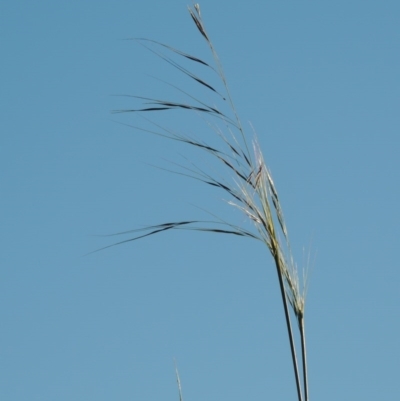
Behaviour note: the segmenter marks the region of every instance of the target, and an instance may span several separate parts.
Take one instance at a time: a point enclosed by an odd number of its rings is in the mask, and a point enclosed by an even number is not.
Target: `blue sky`
[[[132,99],[113,96],[123,94],[173,98],[175,91],[154,77],[205,93],[141,46],[125,38],[144,37],[159,40],[211,62],[211,58],[182,1],[3,1],[0,7],[0,102],[0,219],[1,223],[0,284],[0,399],[13,401],[58,400],[178,400],[173,359],[179,367],[185,400],[296,399],[288,342],[273,264],[265,246],[249,239],[183,231],[167,233],[83,256],[115,240],[96,236],[168,221],[209,218],[200,207],[223,217],[245,220],[224,202],[225,195],[194,181],[149,166],[170,167],[168,160],[185,162],[184,156],[200,165],[203,159],[183,146],[130,129],[118,123],[138,124],[138,116],[110,114],[113,109],[135,107]],[[238,113],[250,137],[254,128],[280,194],[295,257],[300,267],[306,265],[310,254],[310,277],[306,311],[311,399],[335,400],[340,399],[386,400],[399,398],[400,341],[400,273],[398,265],[400,214],[399,158],[400,144],[400,6],[397,1],[275,2],[204,1],[200,3],[206,26],[221,59]],[[173,112],[164,116],[167,127],[204,133],[195,115]]]

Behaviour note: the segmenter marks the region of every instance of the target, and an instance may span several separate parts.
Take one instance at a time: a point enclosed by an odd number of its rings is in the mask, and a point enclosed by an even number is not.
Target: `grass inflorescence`
[[[200,181],[209,186],[225,192],[229,197],[228,204],[241,211],[252,224],[252,230],[218,218],[210,221],[198,220],[188,220],[164,223],[121,233],[119,234],[134,235],[101,249],[141,239],[167,231],[184,229],[234,235],[259,240],[266,245],[272,257],[276,269],[289,339],[298,398],[299,401],[309,401],[304,317],[305,299],[305,279],[299,277],[296,265],[293,260],[285,221],[277,189],[264,160],[262,152],[256,139],[249,141],[236,111],[220,61],[204,25],[199,5],[195,4],[193,8],[189,7],[189,12],[198,30],[210,48],[214,62],[214,66],[195,56],[154,40],[139,38],[133,39],[207,91],[215,98],[215,104],[223,103],[221,108],[200,99],[177,86],[169,84],[186,97],[187,101],[178,101],[140,96],[124,95],[141,101],[142,105],[137,108],[118,110],[114,113],[138,113],[151,125],[151,129],[135,126],[136,129],[183,143],[209,155],[232,177],[230,181],[222,179],[195,165],[183,166],[179,173]],[[167,112],[172,110],[178,110],[191,113],[196,118],[202,116],[219,141],[219,145],[210,144],[188,134],[181,134],[168,129],[145,116],[152,113]],[[185,67],[176,59],[199,65],[216,73],[223,89],[222,91]],[[297,322],[301,347],[301,369],[299,368],[296,344],[290,309]],[[179,376],[177,373],[180,398],[182,398]],[[230,112],[222,112],[225,108]]]

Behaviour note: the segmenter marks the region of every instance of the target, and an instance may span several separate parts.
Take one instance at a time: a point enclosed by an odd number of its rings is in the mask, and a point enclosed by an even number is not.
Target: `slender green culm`
[[[175,371],[177,384],[179,395],[179,401],[183,401],[182,389],[181,382],[178,370],[175,362]]]

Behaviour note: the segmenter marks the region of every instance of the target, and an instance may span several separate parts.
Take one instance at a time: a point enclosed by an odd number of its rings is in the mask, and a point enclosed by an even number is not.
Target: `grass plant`
[[[157,41],[140,38],[132,39],[152,52],[158,57],[187,77],[195,84],[209,92],[213,99],[213,103],[201,99],[177,86],[170,84],[172,88],[187,100],[181,101],[126,95],[142,103],[139,107],[115,111],[115,113],[138,113],[146,122],[148,128],[141,126],[131,126],[144,132],[180,142],[207,154],[219,164],[221,172],[228,173],[230,179],[221,179],[216,174],[207,172],[206,166],[202,167],[195,165],[180,166],[179,174],[183,174],[228,194],[230,206],[240,210],[251,223],[252,230],[216,217],[212,220],[188,220],[169,222],[117,234],[130,236],[102,249],[134,241],[170,230],[193,230],[251,238],[260,241],[266,245],[273,259],[278,281],[288,334],[298,400],[309,401],[304,313],[305,305],[305,277],[300,278],[292,256],[288,233],[277,189],[265,162],[259,145],[256,139],[250,140],[243,128],[232,99],[221,63],[204,25],[199,5],[188,8],[191,17],[198,30],[210,49],[213,60],[213,65],[193,55]],[[194,118],[202,118],[215,137],[218,145],[198,139],[187,133],[183,134],[169,129],[146,117],[154,113],[165,113],[173,110],[188,113]],[[216,72],[222,90],[184,66],[184,63]],[[301,364],[299,364],[296,343],[300,343]],[[182,398],[179,376],[176,370],[180,399]],[[294,318],[297,324],[292,324]]]

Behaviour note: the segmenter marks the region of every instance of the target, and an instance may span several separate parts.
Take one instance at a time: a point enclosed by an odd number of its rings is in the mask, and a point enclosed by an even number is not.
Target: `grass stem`
[[[305,401],[308,401],[308,384],[307,367],[306,346],[305,335],[305,331],[304,316],[301,316],[300,320],[299,325],[301,340],[302,353],[303,371],[303,377],[304,385],[303,383],[304,389]]]
[[[293,334],[288,304],[287,298],[285,290],[284,281],[282,271],[280,266],[281,260],[277,253],[274,257],[277,270],[278,277],[283,306],[284,308],[286,322],[291,350],[293,366],[295,375],[297,391],[298,395],[298,400],[301,401],[303,400],[301,388],[299,371],[298,367],[296,351]]]

